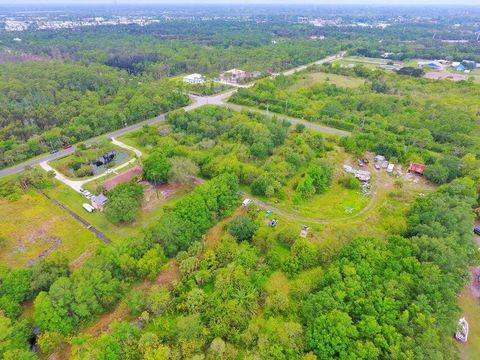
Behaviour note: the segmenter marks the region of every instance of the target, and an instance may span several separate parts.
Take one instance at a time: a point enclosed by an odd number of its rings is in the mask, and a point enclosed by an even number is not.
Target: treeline
[[[189,100],[175,85],[166,81],[143,83],[142,78],[132,78],[127,72],[115,70],[106,66],[94,64],[87,66],[72,63],[52,62],[9,64],[0,66],[0,167],[9,166],[33,156],[113,130],[188,104]]]
[[[235,175],[225,173],[215,178],[198,188],[175,204],[172,208],[167,210],[153,230],[152,235],[164,248],[168,255],[173,255],[182,250],[186,250],[192,243],[199,240],[216,221],[229,215],[238,203],[238,180]]]
[[[34,353],[30,352],[29,340],[32,336],[32,325],[26,320],[20,320],[19,317],[22,312],[22,303],[28,300],[34,299],[40,292],[47,291],[50,287],[58,278],[70,275],[70,271],[66,260],[62,258],[56,259],[42,259],[31,267],[23,269],[9,269],[5,267],[0,267],[0,359],[35,359]]]
[[[407,217],[409,237],[392,236],[384,240],[374,239],[357,239],[342,250],[335,261],[329,266],[320,282],[318,291],[309,297],[302,308],[302,315],[306,326],[305,335],[306,347],[314,352],[319,360],[352,356],[357,359],[404,358],[419,359],[434,359],[453,358],[455,351],[448,339],[453,334],[459,315],[455,297],[468,280],[468,264],[473,260],[475,249],[471,233],[473,218],[472,206],[476,205],[477,195],[471,179],[460,179],[415,202]]]
[[[278,121],[258,114],[240,114],[233,116],[234,112],[230,110],[220,107],[206,106],[194,112],[186,112],[182,111],[174,112],[168,115],[167,120],[172,126],[175,131],[182,131],[189,135],[194,136],[196,142],[208,139],[215,139],[223,137],[229,140],[240,142],[247,145],[250,153],[253,157],[264,158],[272,154],[273,149],[277,146],[283,144],[287,135],[289,126],[287,123]]]
[[[307,38],[308,30],[300,28],[287,29],[279,22],[254,23],[246,21],[217,21],[170,21],[143,27],[134,26],[98,27],[94,29],[81,29],[74,32],[70,30],[37,32],[26,33],[22,42],[12,45],[21,51],[46,56],[55,59],[68,59],[82,63],[104,64],[127,71],[131,74],[147,74],[157,79],[189,72],[215,73],[237,67],[247,70],[266,71],[278,71],[314,61],[339,50],[337,43],[334,39],[323,41],[321,46]]]

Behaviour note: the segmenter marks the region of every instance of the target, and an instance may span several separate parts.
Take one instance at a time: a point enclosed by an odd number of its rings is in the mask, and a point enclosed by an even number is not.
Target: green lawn
[[[49,257],[63,255],[70,261],[74,260],[84,252],[93,248],[99,244],[99,240],[88,230],[62,209],[54,205],[47,199],[33,190],[30,190],[16,201],[9,202],[5,200],[0,200],[0,217],[2,221],[0,228],[0,237],[6,240],[0,252],[0,264],[12,267],[21,267],[28,266],[30,261],[37,259],[42,252],[47,252]]]
[[[115,225],[108,221],[104,213],[99,212],[89,213],[82,208],[82,203],[89,203],[87,199],[64,184],[57,182],[58,185],[54,188],[47,190],[48,195],[60,201],[68,207],[97,228],[113,241],[140,235],[143,230],[155,224],[158,219],[162,216],[165,207],[173,204],[183,196],[186,192],[181,192],[177,193],[157,207],[150,211],[140,211],[140,212],[135,222],[131,224],[125,224]]]
[[[89,161],[95,159],[107,150],[100,150],[97,148],[91,148],[82,151],[82,156],[78,156],[75,154],[68,155],[60,158],[49,161],[49,165],[61,173],[65,176],[71,179],[77,179],[86,180],[93,176],[78,177],[74,174],[70,168],[70,163],[75,160],[79,160],[85,164],[89,164]],[[114,164],[114,167],[118,166],[127,161],[133,158],[134,154],[128,150],[119,147],[111,144],[113,150],[121,151],[129,155],[123,161]]]
[[[325,72],[313,72],[311,73],[303,73],[298,75],[298,79],[293,85],[289,87],[289,90],[297,90],[318,84],[326,82],[330,84],[334,84],[340,87],[346,87],[353,88],[361,86],[365,84],[365,80],[358,78],[350,77],[341,75],[324,73]]]
[[[470,286],[466,286],[462,293],[458,297],[458,302],[462,312],[469,324],[469,336],[466,344],[458,343],[458,347],[460,352],[460,358],[463,360],[480,359],[480,299],[473,296],[469,287]]]

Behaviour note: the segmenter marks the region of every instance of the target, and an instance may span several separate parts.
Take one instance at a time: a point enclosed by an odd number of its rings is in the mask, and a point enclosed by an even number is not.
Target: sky
[[[38,6],[41,5],[70,5],[74,4],[91,5],[97,5],[112,4],[116,3],[121,5],[160,4],[195,4],[199,5],[206,4],[265,4],[280,5],[293,4],[297,5],[308,4],[328,5],[341,4],[382,5],[454,5],[461,6],[465,5],[480,6],[480,0],[296,0],[205,0],[14,0],[0,0],[0,5],[19,5],[30,4]]]

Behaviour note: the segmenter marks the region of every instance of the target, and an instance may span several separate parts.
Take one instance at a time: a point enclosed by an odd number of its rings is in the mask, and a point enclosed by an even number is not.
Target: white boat
[[[467,342],[468,337],[469,327],[468,323],[464,317],[463,317],[461,318],[460,318],[457,326],[457,330],[455,334],[455,338],[459,341],[465,343]]]

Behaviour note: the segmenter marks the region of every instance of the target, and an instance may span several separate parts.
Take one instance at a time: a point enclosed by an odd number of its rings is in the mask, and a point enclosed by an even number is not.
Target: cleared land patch
[[[46,198],[30,189],[26,194],[22,196],[16,201],[0,200],[0,216],[2,223],[0,230],[0,237],[6,240],[0,254],[0,263],[13,267],[21,267],[31,265],[43,257],[61,255],[73,260],[89,249],[95,246],[98,242],[94,235],[63,211],[50,203]]]

